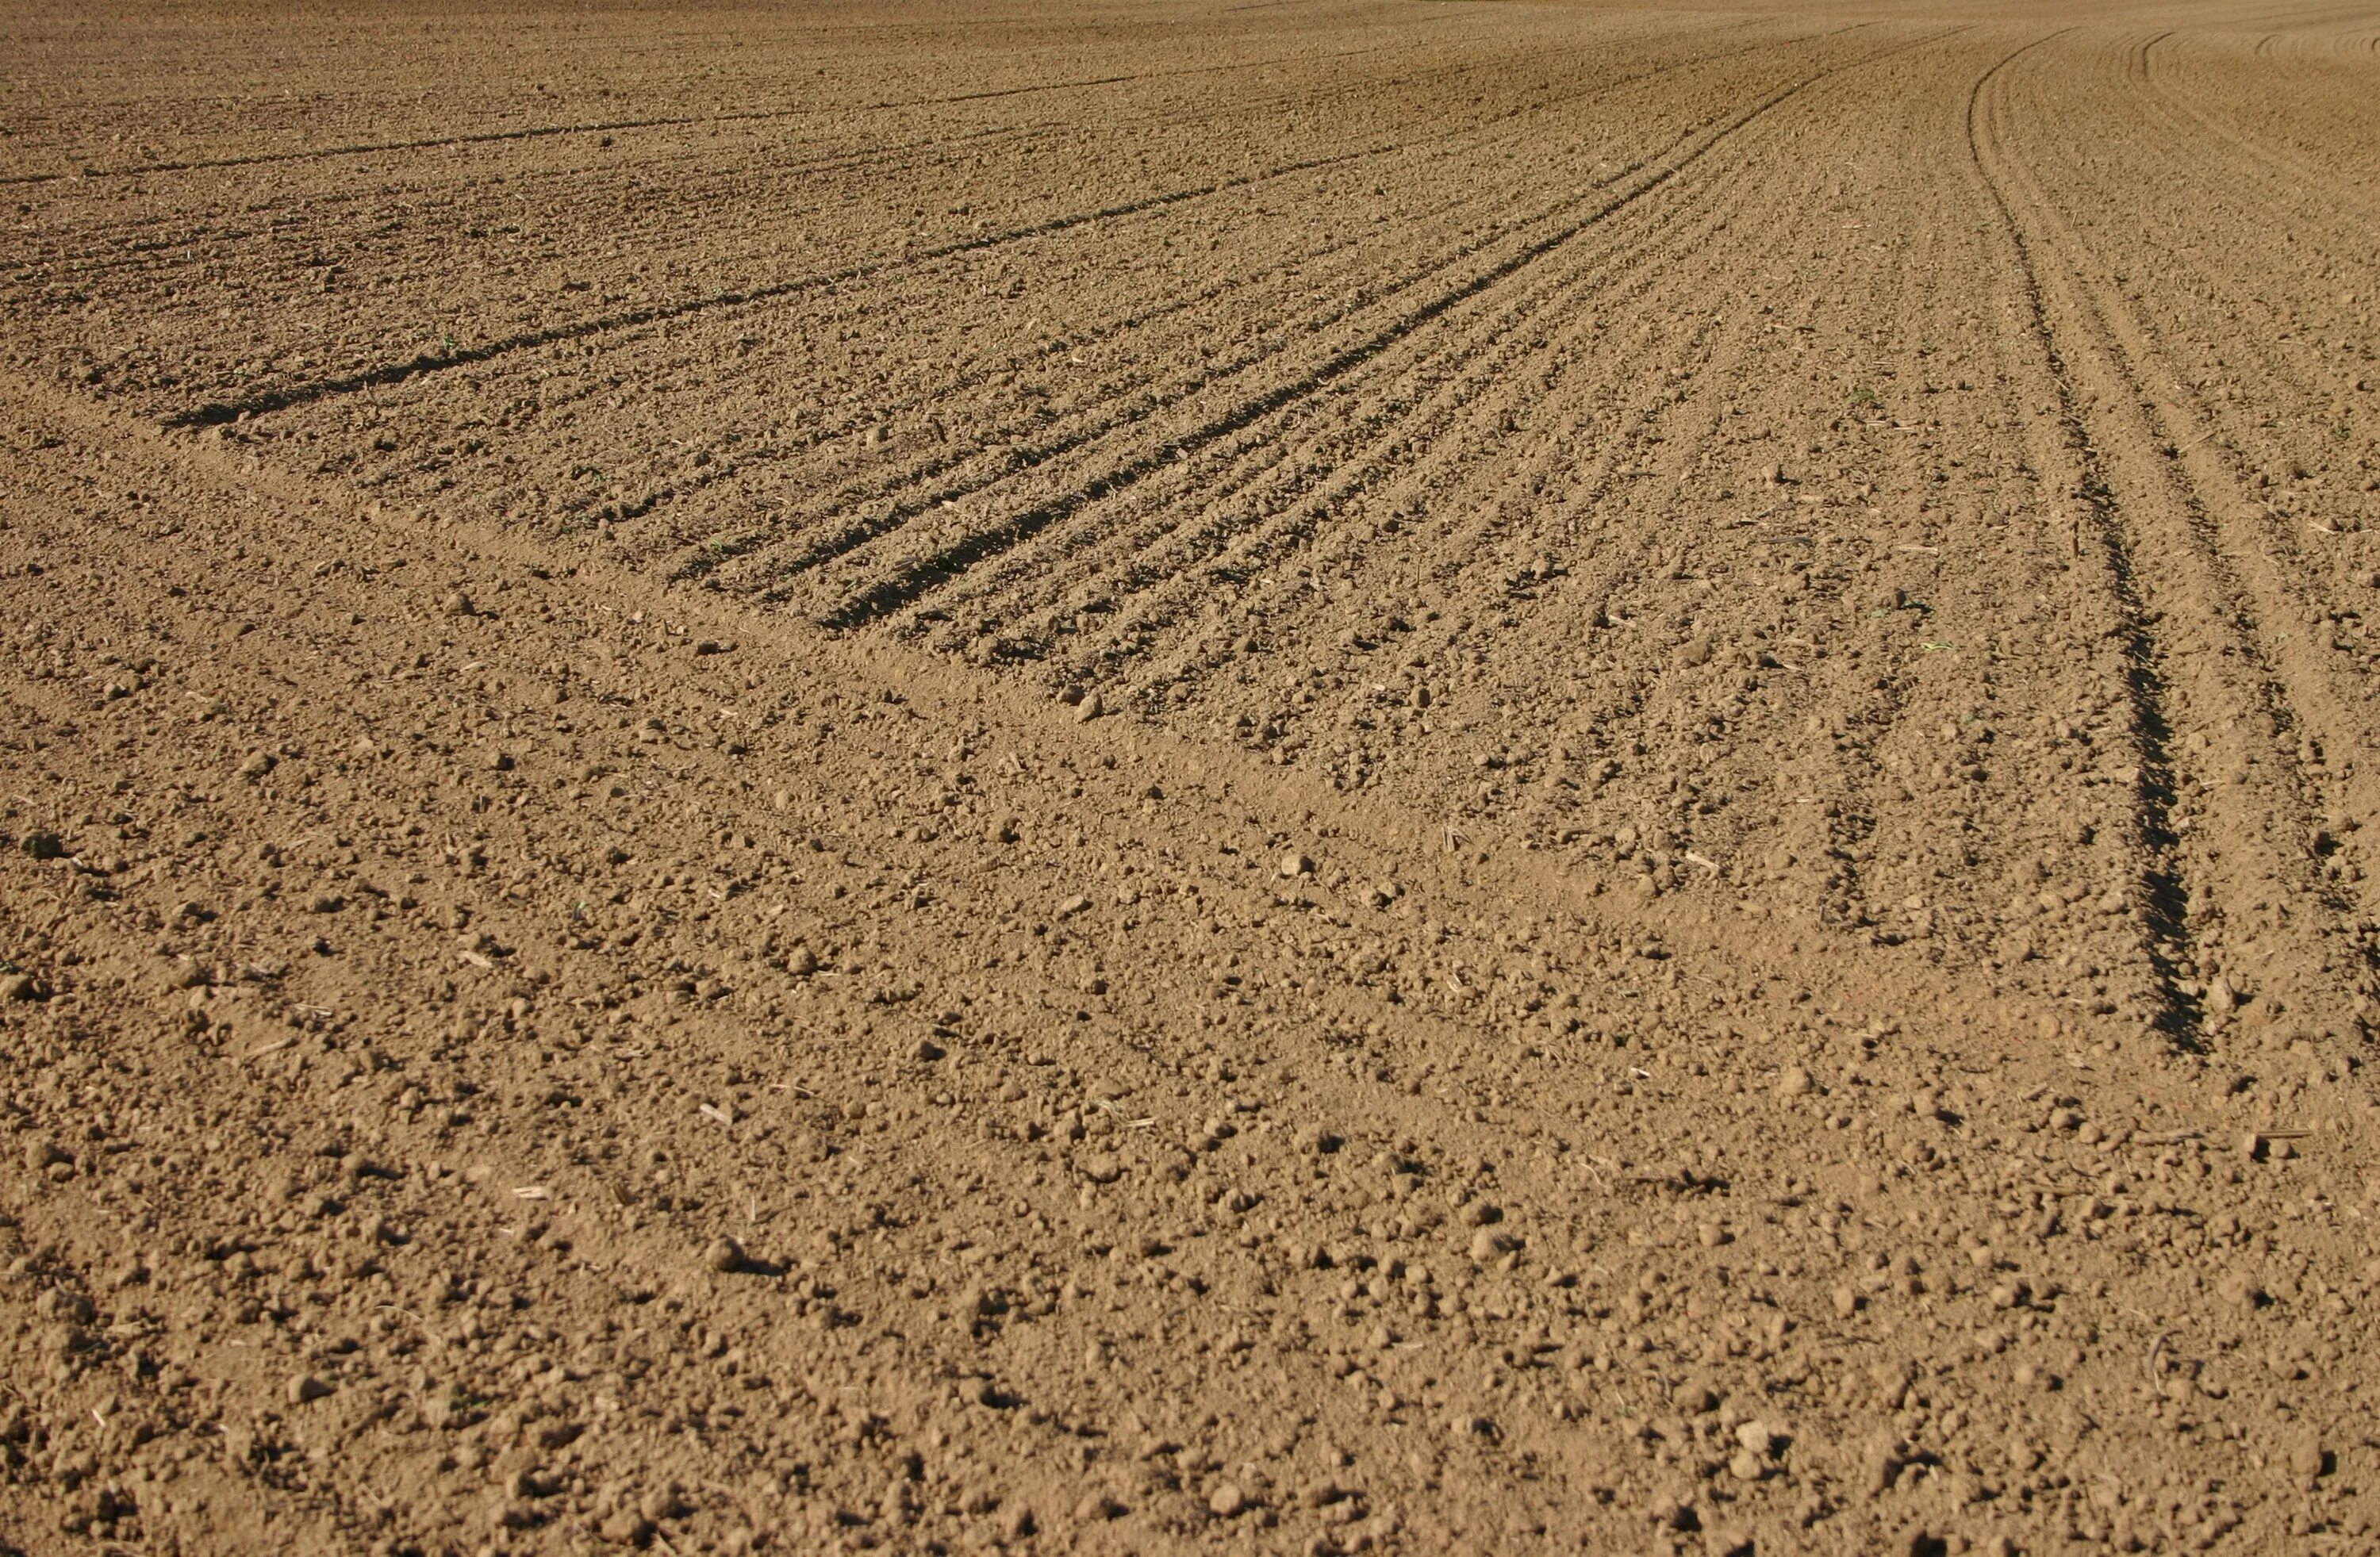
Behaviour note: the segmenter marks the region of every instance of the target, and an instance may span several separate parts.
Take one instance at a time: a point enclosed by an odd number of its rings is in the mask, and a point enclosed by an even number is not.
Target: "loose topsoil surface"
[[[0,16],[0,1551],[952,1551],[2359,1552],[2380,1545],[2374,1092],[2380,637],[2380,14],[2362,6],[1666,7],[1310,0],[1246,4],[187,8],[108,2]]]

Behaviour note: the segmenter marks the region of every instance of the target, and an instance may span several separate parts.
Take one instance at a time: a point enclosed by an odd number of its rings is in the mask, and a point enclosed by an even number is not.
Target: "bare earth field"
[[[101,3],[0,16],[0,1552],[2368,1552],[2380,1549],[2380,11],[2360,4],[1642,8],[1412,0],[296,9]]]

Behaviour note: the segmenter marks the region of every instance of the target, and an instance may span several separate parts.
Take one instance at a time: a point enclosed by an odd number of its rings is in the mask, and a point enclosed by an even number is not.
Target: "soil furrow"
[[[2358,221],[2374,164],[2371,6],[2121,1],[2084,18],[1927,3],[1767,10],[1157,0],[996,13],[943,0],[322,12],[35,1],[4,21],[13,230],[0,281],[0,1551],[2360,1551],[2380,1527],[2369,1412],[2380,890],[2370,878],[2380,642],[2380,277]]]
[[[832,628],[849,630],[889,615],[975,565],[1067,518],[1089,502],[1129,487],[1176,457],[1195,453],[1314,395],[1456,307],[1521,272],[1638,199],[1664,187],[1715,147],[1814,82],[1835,72],[1805,78],[1758,101],[1627,190],[1592,208],[1585,217],[1544,237],[1534,240],[1497,265],[1399,318],[1360,343],[1340,351],[1303,376],[1241,403],[1156,451],[1094,477],[1073,491],[1010,517],[1004,523],[916,563],[824,614],[821,622]]]

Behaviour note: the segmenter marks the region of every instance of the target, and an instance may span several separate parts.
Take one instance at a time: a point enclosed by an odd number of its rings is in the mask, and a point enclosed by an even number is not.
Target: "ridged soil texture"
[[[0,1550],[697,1551],[2362,1551],[2376,1543],[2371,1038],[2380,991],[2373,600],[2380,585],[2380,14],[2350,5],[1647,8],[1292,0],[1248,6],[563,8],[492,13],[21,6],[2,23],[0,315]]]

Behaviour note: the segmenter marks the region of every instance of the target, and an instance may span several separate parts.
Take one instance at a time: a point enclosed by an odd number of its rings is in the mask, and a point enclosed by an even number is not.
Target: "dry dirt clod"
[[[653,1540],[657,1526],[634,1508],[625,1508],[614,1512],[604,1518],[597,1528],[600,1539],[611,1545],[642,1547]]]
[[[1475,1263],[1486,1264],[1510,1254],[1522,1247],[1522,1240],[1514,1236],[1482,1227],[1473,1235],[1467,1247],[1469,1257]]]
[[[705,1262],[712,1271],[723,1273],[731,1273],[741,1271],[746,1267],[747,1257],[741,1243],[732,1237],[722,1235],[708,1246],[705,1252]]]
[[[1671,1394],[1671,1403],[1681,1411],[1689,1416],[1700,1416],[1718,1409],[1721,1396],[1712,1385],[1703,1380],[1690,1380],[1677,1386]]]

